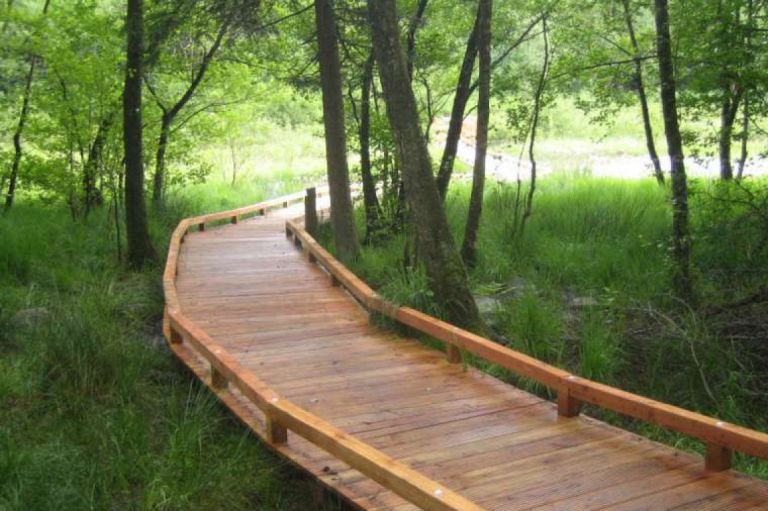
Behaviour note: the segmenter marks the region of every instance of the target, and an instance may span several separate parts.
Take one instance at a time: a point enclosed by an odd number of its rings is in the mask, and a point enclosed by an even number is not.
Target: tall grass
[[[316,487],[271,453],[216,402],[215,398],[180,366],[165,347],[160,332],[162,302],[158,266],[139,274],[125,272],[117,261],[114,234],[105,211],[97,211],[84,222],[72,222],[64,208],[20,201],[9,214],[0,217],[0,488],[0,510],[155,509],[271,509],[294,510],[339,508],[337,502],[316,496]],[[161,253],[175,218],[197,207],[170,209],[151,228]],[[198,191],[209,200],[203,207],[215,207],[220,201],[210,189]],[[246,192],[253,201],[274,191],[256,187]]]
[[[760,343],[759,332],[765,330],[766,304],[746,309],[735,319],[711,312],[732,300],[746,296],[764,286],[768,263],[768,250],[756,248],[764,226],[747,205],[722,200],[735,197],[743,199],[746,193],[714,183],[694,182],[691,200],[695,276],[702,299],[696,308],[679,303],[669,294],[669,238],[671,221],[667,190],[650,180],[643,182],[553,176],[540,181],[531,218],[521,236],[514,228],[516,185],[491,184],[486,195],[478,243],[479,263],[469,275],[477,295],[489,295],[494,305],[485,317],[499,339],[514,348],[583,376],[752,427],[768,430],[767,349]],[[389,297],[439,315],[432,305],[426,280],[402,271],[403,236],[398,236],[364,249],[354,269]],[[456,240],[461,238],[469,194],[469,184],[455,184],[446,202],[446,211]],[[600,416],[656,438],[699,450],[701,446],[657,428],[627,422],[607,413]],[[768,478],[768,464],[739,458],[740,468]],[[544,389],[527,381],[511,378],[514,382],[538,393]],[[735,321],[740,334],[731,337],[728,321]],[[496,375],[511,376],[495,368],[490,368]]]

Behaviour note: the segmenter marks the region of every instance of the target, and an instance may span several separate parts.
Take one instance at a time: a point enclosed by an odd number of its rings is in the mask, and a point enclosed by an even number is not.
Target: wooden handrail
[[[183,314],[179,303],[175,284],[180,247],[190,227],[196,225],[203,231],[205,223],[230,218],[235,224],[237,217],[302,200],[305,196],[301,193],[282,197],[243,208],[189,218],[182,220],[172,234],[163,279],[163,285],[166,304],[164,320],[171,346],[186,343],[210,364],[210,381],[214,388],[223,389],[231,385],[239,390],[243,396],[261,410],[265,417],[267,440],[274,445],[288,442],[287,430],[292,431],[409,502],[429,511],[483,511],[483,508],[413,469],[283,398],[238,361],[203,330]],[[349,289],[357,289],[363,298],[373,295],[373,291],[336,260],[336,271],[345,280],[338,281]],[[325,264],[333,266],[335,259],[311,239],[314,244],[313,253],[319,254]],[[307,246],[311,244],[309,239],[304,238]]]
[[[768,460],[768,434],[724,422],[711,417],[637,395],[580,377],[428,315],[408,307],[401,307],[384,299],[316,242],[302,227],[299,219],[286,221],[286,234],[292,236],[313,261],[324,267],[334,280],[342,285],[369,310],[378,312],[400,323],[458,349],[466,351],[520,375],[538,382],[556,391],[558,395],[558,414],[565,417],[572,417],[579,414],[582,403],[587,403],[675,431],[703,441],[707,447],[705,462],[707,470],[722,471],[731,468],[732,452],[736,451]],[[460,357],[452,356],[449,349],[449,360],[459,361]]]

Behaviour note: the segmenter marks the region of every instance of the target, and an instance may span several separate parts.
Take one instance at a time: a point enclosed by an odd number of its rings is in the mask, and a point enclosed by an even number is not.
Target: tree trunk
[[[449,320],[460,326],[482,328],[478,310],[470,291],[464,266],[453,242],[450,230],[433,175],[429,152],[421,132],[416,102],[409,79],[405,55],[400,42],[395,0],[368,0],[368,9],[374,48],[387,107],[387,113],[401,162],[406,195],[416,233],[419,257],[424,262],[430,286],[436,301],[446,313]]]
[[[370,154],[370,104],[371,86],[373,78],[373,68],[376,61],[372,51],[365,65],[362,79],[359,128],[361,171],[366,222],[366,243],[372,240],[380,226],[380,207],[376,190],[376,184],[372,174],[372,168]]]
[[[7,212],[13,205],[16,191],[21,160],[23,155],[22,140],[23,131],[28,117],[32,90],[32,85],[37,64],[39,59],[37,55],[30,56],[30,63],[25,82],[21,109],[16,129],[13,136],[14,155],[9,176],[8,190],[5,198],[4,211]],[[50,4],[50,0],[46,0],[43,9],[43,15],[47,14]],[[8,1],[8,8],[10,11],[13,2]]]
[[[660,82],[660,92],[665,130],[671,167],[673,223],[672,228],[673,290],[677,297],[683,300],[692,300],[694,296],[690,268],[691,239],[689,230],[688,195],[682,140],[679,125],[676,101],[676,89],[669,23],[668,0],[655,0],[655,18]]]
[[[87,216],[92,208],[100,204],[101,197],[96,185],[96,180],[98,171],[101,166],[104,146],[113,120],[113,113],[109,112],[102,120],[99,124],[98,130],[90,147],[87,161],[84,166],[83,175],[83,201],[85,210],[84,215]]]
[[[637,89],[637,93],[641,108],[641,112],[648,154],[653,166],[655,178],[659,184],[664,184],[664,175],[660,164],[660,160],[656,149],[653,131],[651,123],[648,104],[643,75],[642,61],[640,48],[636,36],[630,7],[629,0],[622,0],[625,19],[625,21],[633,50],[633,56],[635,71],[635,80]]]
[[[544,47],[544,57],[541,71],[534,95],[534,104],[530,132],[529,154],[530,168],[530,182],[520,223],[520,236],[523,234],[528,220],[532,213],[532,205],[537,183],[537,163],[535,157],[535,146],[540,115],[543,100],[543,96],[550,65],[550,52],[547,17],[543,15],[542,20],[542,31]]]
[[[463,124],[466,106],[472,91],[471,86],[472,74],[477,53],[478,37],[478,20],[476,19],[475,24],[468,40],[457,84],[444,148],[437,176],[437,186],[442,200],[446,196],[454,165]]]
[[[331,0],[315,0],[315,8],[323,105],[325,136],[327,171],[331,202],[331,216],[337,253],[342,261],[350,261],[357,257],[359,247],[355,228],[353,207],[350,194],[341,71],[337,42],[335,17]]]
[[[164,112],[161,121],[161,128],[157,146],[155,172],[153,178],[153,206],[157,208],[161,207],[163,203],[163,196],[165,188],[165,180],[166,168],[165,159],[170,133],[170,129],[173,119],[169,117],[168,112]]]
[[[474,163],[472,187],[470,201],[461,254],[464,261],[469,267],[474,267],[476,263],[476,241],[482,212],[485,180],[485,169],[488,141],[488,131],[490,111],[491,53],[491,34],[492,0],[479,0],[477,16],[479,29],[478,37],[479,71],[478,113],[477,118],[475,159]]]
[[[126,19],[127,49],[126,77],[123,98],[124,122],[124,146],[126,167],[125,182],[125,209],[127,240],[127,257],[129,266],[138,269],[157,258],[150,239],[144,197],[144,181],[142,119],[142,70],[143,48],[143,0],[127,0],[127,15]]]
[[[743,178],[743,174],[748,156],[749,123],[749,97],[745,94],[743,102],[742,135],[741,133],[741,152],[739,160],[737,175],[737,180],[741,180]]]
[[[731,156],[732,138],[733,130],[740,101],[740,93],[731,93],[731,87],[729,85],[724,87],[724,96],[721,107],[721,124],[719,132],[720,177],[724,180],[731,180],[733,177],[733,168]]]
[[[413,71],[415,55],[416,41],[416,33],[422,22],[423,18],[428,2],[428,0],[418,0],[415,16],[410,20],[407,38],[407,56],[408,76],[411,81],[413,78]]]
[[[231,15],[221,23],[213,43],[203,56],[202,60],[189,85],[177,102],[169,108],[165,108],[158,99],[158,103],[163,112],[160,138],[158,144],[156,167],[153,183],[153,207],[158,208],[162,207],[164,192],[166,167],[165,157],[170,135],[170,129],[177,116],[194,96],[206,74],[231,25]]]

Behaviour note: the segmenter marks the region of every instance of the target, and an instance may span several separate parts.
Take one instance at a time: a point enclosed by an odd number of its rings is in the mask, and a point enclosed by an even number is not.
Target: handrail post
[[[711,443],[707,443],[705,459],[705,468],[707,471],[720,472],[728,470],[731,468],[732,460],[732,452],[731,450],[719,445]]]
[[[183,338],[181,334],[172,326],[170,328],[170,343],[173,344],[182,344],[183,340]]]
[[[304,199],[305,213],[305,217],[304,226],[306,231],[313,237],[316,235],[318,224],[318,219],[316,205],[316,188],[312,187],[306,189],[306,194]]]
[[[267,415],[265,423],[265,431],[268,442],[272,444],[283,444],[287,443],[288,432],[286,428],[273,418]]]
[[[575,417],[579,415],[581,410],[582,402],[571,394],[569,382],[577,377],[570,375],[563,379],[558,390],[557,401],[558,415],[562,417]]]
[[[213,364],[211,364],[210,371],[211,385],[216,389],[225,389],[228,385],[228,381],[226,377],[219,371],[216,368]]]

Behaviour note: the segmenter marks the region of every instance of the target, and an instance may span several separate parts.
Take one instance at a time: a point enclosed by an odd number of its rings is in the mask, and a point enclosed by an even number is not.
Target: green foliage
[[[334,500],[316,502],[314,483],[303,480],[223,411],[214,397],[176,364],[160,336],[162,301],[156,268],[145,274],[125,274],[116,263],[110,221],[102,215],[92,215],[84,222],[72,222],[66,209],[22,202],[10,214],[0,217],[0,374],[0,492],[0,508],[13,510],[148,509],[219,509],[224,501],[230,509],[338,509]],[[177,212],[168,211],[168,223],[156,222],[152,227],[164,239]],[[271,190],[252,190],[252,194],[271,194]],[[201,211],[194,206],[187,206],[188,213]]]

